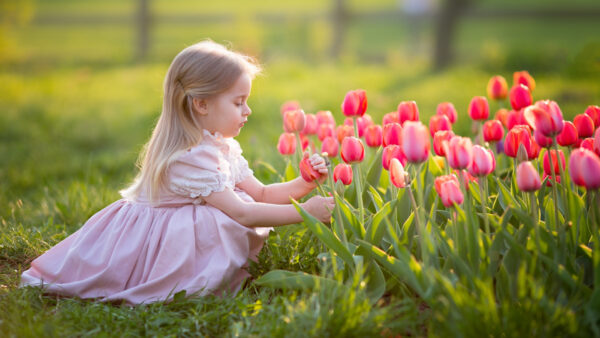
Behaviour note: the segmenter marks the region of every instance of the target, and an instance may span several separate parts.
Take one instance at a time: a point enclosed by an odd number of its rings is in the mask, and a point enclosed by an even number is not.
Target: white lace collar
[[[202,138],[201,144],[206,142],[206,143],[214,145],[225,150],[229,150],[229,138],[224,137],[221,133],[217,131],[213,134],[208,131],[209,130],[204,129],[202,130],[203,136],[203,140]]]

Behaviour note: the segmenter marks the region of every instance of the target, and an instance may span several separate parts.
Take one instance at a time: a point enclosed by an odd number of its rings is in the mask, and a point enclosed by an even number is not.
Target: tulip
[[[447,175],[436,178],[435,182],[436,190],[441,199],[444,206],[448,208],[452,207],[456,204],[460,205],[464,202],[464,197],[459,185],[457,178],[453,175]]]
[[[296,110],[289,110],[284,113],[283,118],[284,130],[289,133],[298,132],[302,131],[305,127],[306,119],[304,111],[300,109]]]
[[[593,136],[594,132],[594,123],[592,119],[589,115],[583,114],[579,114],[575,116],[573,121],[578,133],[578,138],[582,139]]]
[[[585,187],[587,189],[596,189],[600,188],[600,164],[600,158],[593,152],[583,148],[578,148],[573,151],[569,159],[569,172],[572,179],[576,185]]]
[[[557,158],[557,154],[555,150],[545,151],[543,158],[543,170],[545,174],[550,175],[552,174],[552,170],[557,175],[564,171],[565,167],[565,158],[564,154],[561,149],[558,151],[560,162],[561,167],[559,169],[559,162]],[[552,165],[549,163],[552,162]]]
[[[361,117],[356,118],[359,133],[359,137],[361,137],[364,135],[364,131],[368,126],[373,124],[372,118],[367,114],[365,114]],[[354,123],[353,118],[347,118],[343,121],[345,125],[354,126]]]
[[[507,96],[508,90],[508,86],[507,82],[505,78],[499,75],[492,77],[489,81],[487,87],[487,93],[489,98],[495,100],[504,100]]]
[[[507,127],[508,126],[507,121],[509,113],[509,110],[505,109],[506,108],[502,108],[498,110],[495,115],[495,119],[501,122],[503,126]]]
[[[518,71],[513,73],[513,84],[515,85],[520,84],[524,85],[529,88],[530,91],[534,91],[536,83],[532,76],[526,71]]]
[[[335,125],[333,124],[320,124],[318,127],[317,132],[318,138],[321,142],[322,141],[327,137],[333,136],[336,135],[335,132]]]
[[[348,185],[351,184],[353,175],[353,171],[351,165],[343,163],[339,163],[334,169],[333,174],[334,183],[335,182],[341,181],[344,185]]]
[[[431,136],[433,137],[437,131],[450,130],[452,129],[452,125],[449,119],[444,115],[433,115],[430,119],[429,127],[430,129]]]
[[[446,182],[449,181],[453,181],[458,185],[459,183],[458,178],[453,174],[449,174],[451,175],[444,175],[436,177],[434,181],[434,185],[435,189],[439,196],[440,194],[441,196],[441,185]]]
[[[402,133],[402,149],[407,158],[407,161],[413,163],[420,163],[424,161],[428,158],[430,145],[429,134],[426,126],[419,122],[410,121],[406,121],[403,126]]]
[[[463,169],[467,168],[471,163],[473,154],[472,151],[472,143],[470,138],[455,136],[449,141],[448,146],[447,158],[450,167],[456,169]]]
[[[401,143],[402,132],[402,128],[400,124],[396,123],[389,123],[384,126],[383,130],[383,134],[382,138],[384,147],[393,144],[400,145]]]
[[[453,125],[456,122],[457,118],[457,112],[453,104],[449,102],[441,102],[443,103],[439,103],[436,109],[436,114],[439,115],[445,115]]]
[[[434,136],[433,141],[433,145],[434,151],[436,155],[445,157],[446,155],[446,150],[448,146],[448,141],[455,136],[453,132],[451,131],[438,131]]]
[[[553,139],[542,134],[539,130],[540,129],[536,129],[533,134],[534,139],[537,144],[542,147],[547,148],[551,147],[553,144]]]
[[[415,101],[403,101],[399,103],[399,104],[397,109],[400,123],[403,126],[406,121],[419,121],[419,113],[417,105]]]
[[[401,146],[392,144],[387,146],[383,149],[382,158],[382,165],[385,170],[389,170],[391,160],[395,158],[400,161],[402,165],[406,165],[407,161],[406,157],[402,151]]]
[[[357,89],[359,90],[353,90],[348,92],[345,97],[341,107],[343,112],[345,116],[354,117],[362,116],[365,114],[367,107],[367,99],[365,90]]]
[[[343,139],[341,149],[341,156],[344,162],[352,164],[353,163],[357,163],[361,162],[364,158],[364,147],[361,141],[357,138],[352,136],[348,136]]]
[[[291,133],[282,133],[279,138],[278,145],[277,147],[279,152],[283,155],[290,155],[295,153],[296,149],[296,139],[295,134]]]
[[[532,97],[530,89],[524,85],[520,84],[515,84],[510,90],[509,94],[511,106],[516,110],[526,107],[532,104]]]
[[[589,150],[593,152],[594,150],[595,145],[594,138],[586,138],[581,141],[580,148],[584,148]]]
[[[547,180],[546,182],[546,186],[550,187],[554,186],[552,184],[553,180],[551,175],[546,174],[548,173],[544,173],[543,172],[542,181]],[[561,184],[561,177],[559,176],[554,177],[556,178],[557,183]]]
[[[573,123],[569,121],[564,121],[563,129],[559,135],[558,133],[557,140],[558,144],[562,146],[571,146],[576,144],[578,139],[578,134],[577,129]]]
[[[515,158],[517,155],[518,149],[521,144],[523,144],[527,152],[528,156],[533,153],[532,150],[533,144],[534,142],[529,131],[529,127],[517,125],[508,131],[504,143],[504,152],[507,156]]]
[[[391,159],[389,174],[390,174],[390,180],[395,187],[400,188],[405,188],[407,179],[406,178],[407,174],[405,171],[403,166],[399,160],[395,158]]]
[[[517,167],[516,175],[517,181],[517,185],[520,190],[525,192],[529,192],[539,190],[541,186],[541,180],[539,174],[530,161],[526,161],[521,163]]]
[[[478,145],[474,145],[472,151],[472,161],[469,167],[469,172],[471,175],[479,177],[488,175],[494,171],[496,164],[495,158],[492,151],[488,149],[482,147]]]
[[[585,114],[591,117],[593,121],[593,123],[596,129],[600,127],[600,106],[594,105],[589,105],[585,111]]]
[[[594,151],[600,156],[600,128],[598,128],[595,133]]]
[[[524,109],[524,117],[529,125],[535,130],[539,130],[545,137],[552,137],[560,133],[563,128],[563,118],[561,110],[556,102],[548,100],[538,101],[533,105]]]
[[[327,153],[327,157],[334,157],[338,156],[339,144],[336,138],[329,136],[324,139],[322,143],[321,149],[321,153]]]
[[[393,112],[392,112],[385,114],[382,120],[382,125],[384,126],[389,123],[399,123],[399,118],[398,113],[399,112],[395,111]]]
[[[325,124],[331,124],[335,125],[335,120],[331,112],[332,111],[318,111],[316,114],[318,124],[320,125]]]
[[[313,167],[310,162],[310,158],[306,155],[300,162],[299,167],[302,178],[307,182],[311,182],[319,178],[320,178],[321,174],[316,170]]]
[[[368,126],[365,130],[364,136],[366,145],[370,147],[378,147],[382,145],[383,139],[383,130],[381,126],[373,124],[373,125]]]
[[[302,109],[298,101],[292,100],[291,101],[287,101],[283,103],[280,109],[282,116],[285,112],[289,111],[298,110]]]
[[[501,122],[497,120],[489,120],[484,123],[483,128],[483,134],[485,142],[497,142],[503,139],[504,133],[504,129]]]
[[[472,98],[472,99],[469,105],[469,116],[474,120],[486,120],[489,115],[489,107],[488,102],[486,98],[482,96],[476,96]]]
[[[313,135],[317,134],[319,125],[317,119],[316,115],[312,114],[305,114],[305,124],[304,128],[301,133],[307,135]]]
[[[338,141],[341,143],[345,137],[354,136],[354,128],[351,126],[345,125],[341,125],[336,128],[336,133]]]
[[[511,110],[507,112],[506,121],[506,125],[505,125],[507,129],[508,130],[512,129],[514,126],[522,124],[520,120],[520,115],[519,111]]]

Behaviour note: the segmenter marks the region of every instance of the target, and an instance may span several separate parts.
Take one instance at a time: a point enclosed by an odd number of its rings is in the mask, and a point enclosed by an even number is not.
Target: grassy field
[[[259,57],[266,70],[255,81],[250,102],[254,112],[238,139],[258,178],[265,183],[281,181],[285,162],[275,150],[281,127],[279,107],[285,100],[298,99],[307,112],[332,110],[339,124],[342,120],[339,106],[348,89],[365,88],[369,98],[369,112],[377,122],[403,100],[417,100],[423,121],[428,121],[439,101],[452,101],[458,110],[460,122],[454,130],[468,136],[470,125],[466,113],[469,100],[476,95],[485,95],[485,84],[492,75],[500,74],[511,80],[513,70],[529,69],[539,84],[534,99],[554,98],[560,105],[567,120],[584,111],[589,104],[600,104],[600,26],[588,20],[556,21],[519,19],[466,20],[458,27],[456,65],[441,73],[431,73],[427,57],[432,39],[430,23],[425,25],[421,41],[423,50],[417,55],[411,55],[405,22],[358,19],[350,25],[341,60],[331,61],[327,56],[332,31],[325,16],[306,23],[293,19],[281,24],[255,22],[254,13],[321,14],[328,8],[320,0],[282,5],[276,1],[262,1],[250,9],[245,1],[209,3],[211,7],[190,8],[188,2],[153,1],[152,10],[167,16],[188,13],[235,14],[233,23],[157,23],[152,32],[152,47],[147,62],[133,63],[135,35],[131,23],[92,24],[35,23],[38,17],[81,15],[130,15],[134,4],[120,1],[84,2],[63,0],[31,2],[29,23],[11,25],[0,37],[5,52],[0,57],[0,309],[0,336],[169,335],[196,335],[318,336],[439,335],[448,330],[434,312],[396,295],[387,295],[374,305],[367,300],[358,281],[349,291],[323,287],[311,292],[278,291],[250,284],[235,297],[187,299],[177,297],[173,303],[146,305],[134,308],[73,299],[60,299],[43,295],[36,288],[18,289],[19,277],[31,260],[79,228],[89,217],[119,197],[118,190],[128,184],[135,174],[135,161],[160,112],[162,80],[171,59],[182,48],[208,36]],[[303,225],[295,225],[273,232],[251,272],[254,279],[275,268],[331,275],[331,267],[318,262],[317,255],[325,248]],[[394,10],[396,2],[380,0],[373,4],[352,0],[351,7],[357,11]],[[498,6],[498,1],[484,1],[482,6]],[[575,5],[588,5],[594,2],[579,0]]]

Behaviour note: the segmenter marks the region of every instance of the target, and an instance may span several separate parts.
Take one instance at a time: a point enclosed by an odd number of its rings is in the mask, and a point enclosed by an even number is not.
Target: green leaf
[[[348,204],[346,200],[341,198],[337,195],[333,197],[335,197],[336,203],[336,207],[340,208],[342,212],[342,216],[346,218],[344,224],[348,224],[351,230],[356,237],[360,238],[364,238],[366,232],[363,226],[359,221],[356,215],[353,207]]]
[[[380,210],[383,204],[383,200],[381,196],[377,190],[371,185],[369,185],[367,189],[373,203],[376,207],[376,210]]]
[[[322,286],[342,287],[346,287],[345,285],[335,280],[310,274],[303,272],[294,272],[283,270],[274,270],[267,273],[253,282],[256,284],[273,288],[302,290],[313,289]]]
[[[366,274],[368,278],[366,289],[366,293],[372,304],[374,303],[382,297],[385,291],[386,287],[386,282],[383,274],[378,264],[374,261],[370,261],[367,265],[367,270]]]
[[[284,174],[285,181],[289,181],[295,179],[297,176],[297,174],[294,167],[293,166],[291,161],[288,161],[285,171],[285,176]]]
[[[387,218],[389,214],[395,207],[397,203],[397,200],[393,200],[386,203],[377,213],[373,215],[372,222],[367,231],[365,238],[366,240],[375,245],[379,245],[380,240],[383,236],[385,228],[381,224],[383,220]]]
[[[382,171],[382,147],[380,147],[375,155],[375,156],[367,173],[366,181],[369,185],[373,186],[377,186],[379,182]]]

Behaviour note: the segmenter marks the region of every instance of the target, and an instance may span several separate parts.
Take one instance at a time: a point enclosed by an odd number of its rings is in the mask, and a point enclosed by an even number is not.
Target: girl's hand
[[[324,223],[330,223],[331,219],[332,212],[335,206],[335,202],[333,197],[314,196],[302,204],[302,207],[310,214],[316,218],[320,221]]]
[[[323,183],[327,179],[328,173],[328,169],[327,164],[324,158],[315,152],[311,157],[310,155],[309,161],[315,171],[319,172],[320,176],[318,179],[319,183]]]

